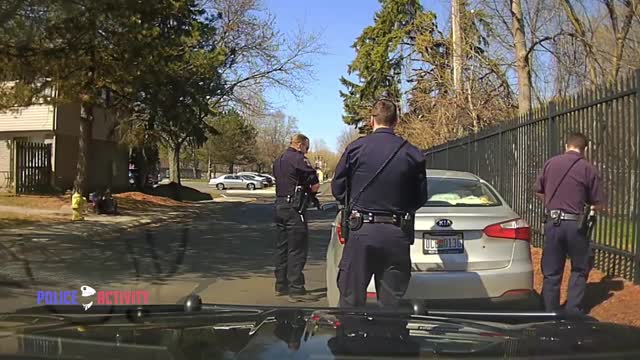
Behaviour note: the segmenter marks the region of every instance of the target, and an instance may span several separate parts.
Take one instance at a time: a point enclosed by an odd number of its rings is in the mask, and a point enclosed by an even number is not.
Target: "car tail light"
[[[505,222],[496,224],[488,226],[484,229],[484,234],[489,237],[509,239],[530,241],[530,228],[526,221],[522,219],[516,219]]]
[[[339,243],[343,245],[345,244],[345,241],[342,235],[342,226],[340,222],[336,225],[336,230]]]

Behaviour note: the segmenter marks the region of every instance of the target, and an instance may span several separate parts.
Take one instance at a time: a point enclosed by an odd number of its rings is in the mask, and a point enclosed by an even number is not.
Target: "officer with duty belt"
[[[320,189],[317,174],[305,156],[309,149],[309,140],[305,135],[297,134],[292,137],[290,145],[281,156],[274,161],[273,170],[276,186],[275,221],[277,228],[275,271],[276,282],[275,286],[276,296],[288,295],[291,302],[310,300],[306,290],[303,269],[306,263],[308,250],[308,228],[306,218],[306,209],[309,202],[316,201],[315,194]]]
[[[583,314],[582,303],[586,287],[587,276],[590,269],[590,246],[587,237],[587,218],[591,212],[600,209],[604,201],[600,176],[594,166],[583,157],[588,143],[586,136],[580,133],[573,133],[567,139],[565,147],[566,152],[549,159],[545,164],[535,186],[536,194],[544,200],[545,210],[544,243],[541,265],[544,278],[543,282],[542,297],[546,311],[554,312],[560,309],[560,288],[567,254],[571,260],[571,273],[565,310],[570,313]]]
[[[337,201],[344,206],[342,212],[343,218],[348,218],[348,223],[343,223],[342,232],[347,239],[339,266],[337,283],[340,294],[339,306],[344,307],[357,307],[365,305],[367,287],[374,274],[379,306],[396,307],[408,287],[411,274],[410,246],[414,241],[414,212],[427,201],[425,158],[421,151],[395,134],[394,129],[397,123],[397,109],[393,102],[383,99],[374,103],[370,123],[374,133],[353,141],[345,150],[336,168],[332,184],[332,192]]]

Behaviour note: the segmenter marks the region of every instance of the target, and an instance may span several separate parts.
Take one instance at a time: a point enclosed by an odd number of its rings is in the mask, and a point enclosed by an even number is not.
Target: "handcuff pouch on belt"
[[[551,220],[551,221],[554,226],[558,226],[561,224],[562,220],[562,211],[558,210],[550,210],[546,216],[546,218]]]
[[[414,215],[410,213],[406,213],[401,219],[400,223],[400,227],[403,232],[413,232],[415,228],[415,217]]]
[[[350,231],[356,231],[362,228],[364,221],[363,217],[361,213],[357,211],[352,211],[348,218],[348,226]]]

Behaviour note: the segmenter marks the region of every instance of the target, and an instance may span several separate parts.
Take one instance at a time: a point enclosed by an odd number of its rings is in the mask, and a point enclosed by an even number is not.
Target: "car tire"
[[[217,189],[220,190],[224,190],[225,186],[224,188],[224,184],[220,183],[219,182],[216,186]]]
[[[247,189],[252,191],[255,190],[255,184],[250,183],[248,184],[247,185]]]

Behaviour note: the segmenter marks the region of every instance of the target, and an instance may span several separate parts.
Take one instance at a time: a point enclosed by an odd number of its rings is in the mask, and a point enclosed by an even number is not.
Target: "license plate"
[[[425,254],[455,254],[462,253],[464,249],[462,234],[433,234],[425,233],[423,236],[423,250]]]

